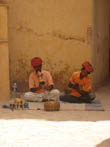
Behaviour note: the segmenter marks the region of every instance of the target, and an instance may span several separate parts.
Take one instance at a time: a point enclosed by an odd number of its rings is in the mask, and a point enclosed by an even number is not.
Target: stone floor
[[[100,99],[101,102],[105,110],[106,111],[64,111],[52,112],[48,112],[41,110],[26,110],[22,111],[22,110],[11,111],[7,109],[0,109],[0,147],[109,147],[110,145],[110,85],[106,85],[99,89],[96,93],[97,98]]]

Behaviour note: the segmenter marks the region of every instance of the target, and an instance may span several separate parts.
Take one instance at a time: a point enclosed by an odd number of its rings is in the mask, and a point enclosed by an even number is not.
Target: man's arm
[[[41,85],[38,86],[40,87],[34,88],[30,88],[31,93],[32,92],[36,92],[36,91],[41,89]]]
[[[46,86],[46,90],[50,91],[51,90],[53,89],[54,85],[52,77],[50,73],[51,72],[46,72],[47,80],[48,81],[47,84],[49,86]]]
[[[83,96],[87,95],[89,93],[82,90],[78,89],[77,91]]]
[[[72,84],[71,81],[68,85],[70,89],[71,88],[74,89],[82,95],[87,95],[89,93],[82,90],[81,89],[81,88],[78,83],[76,83]]]
[[[38,83],[40,82],[36,80],[35,82],[34,78],[35,74],[33,73],[31,73],[29,77],[29,88],[31,92],[36,92],[36,91],[41,89],[42,84]]]
[[[30,88],[31,93],[32,92],[36,92],[37,90],[37,88]]]
[[[79,84],[77,83],[71,84],[73,83],[69,82],[68,87],[71,88],[78,90],[77,89],[79,88]]]

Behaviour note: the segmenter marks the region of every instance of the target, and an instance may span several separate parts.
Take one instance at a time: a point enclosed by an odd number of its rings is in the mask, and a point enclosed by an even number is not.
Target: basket
[[[57,101],[46,101],[44,104],[44,110],[47,111],[59,111],[60,109],[60,103]]]

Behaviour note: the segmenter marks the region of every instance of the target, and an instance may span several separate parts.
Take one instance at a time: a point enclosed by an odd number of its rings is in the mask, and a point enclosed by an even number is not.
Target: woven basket
[[[60,107],[60,103],[57,101],[46,101],[44,104],[44,110],[47,111],[59,111]]]

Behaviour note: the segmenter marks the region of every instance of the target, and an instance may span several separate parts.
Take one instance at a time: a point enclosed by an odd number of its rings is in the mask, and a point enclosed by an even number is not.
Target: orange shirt
[[[78,83],[80,87],[81,87],[83,91],[88,92],[92,91],[91,90],[91,81],[89,76],[85,77],[81,79],[80,78],[80,72],[76,72],[74,73],[73,73],[70,79],[70,81],[72,84],[77,83]],[[72,89],[71,95],[73,96],[80,97],[81,96],[79,92],[78,92],[74,89]]]
[[[51,85],[54,85],[51,74],[47,71],[42,71],[43,79],[45,82],[44,88],[40,88],[42,89],[36,91],[36,93],[44,93],[45,92],[47,87]],[[39,86],[39,80],[38,76],[36,72],[32,72],[29,77],[29,88],[38,88]]]

